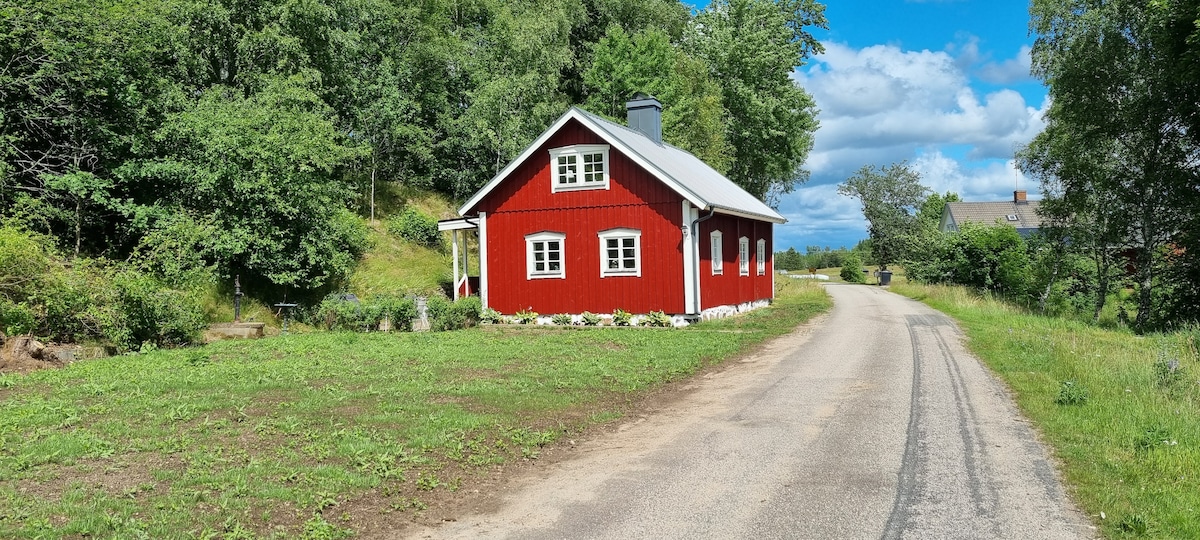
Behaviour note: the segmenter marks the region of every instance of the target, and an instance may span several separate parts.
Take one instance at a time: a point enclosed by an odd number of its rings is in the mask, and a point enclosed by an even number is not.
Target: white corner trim
[[[482,306],[485,308],[489,307],[488,298],[488,256],[487,225],[486,212],[478,212],[478,227],[480,258],[479,256],[480,279],[479,292]]]

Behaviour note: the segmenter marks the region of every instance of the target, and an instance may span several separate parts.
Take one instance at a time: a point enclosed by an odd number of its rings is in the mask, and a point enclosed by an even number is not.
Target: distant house
[[[1021,237],[1026,237],[1042,228],[1042,217],[1036,212],[1039,202],[1027,200],[1027,191],[1016,190],[1012,201],[996,202],[950,202],[945,205],[939,227],[940,231],[958,231],[964,222],[972,222],[987,225],[1003,224],[1014,226]]]
[[[453,231],[455,297],[479,293],[484,305],[507,315],[527,308],[542,314],[610,313],[618,308],[635,314],[659,311],[687,320],[746,310],[767,304],[774,295],[772,226],[786,221],[781,215],[691,154],[661,141],[661,103],[641,94],[627,104],[629,128],[572,107],[458,210],[462,218],[439,222],[439,230]],[[471,276],[464,258],[460,277],[460,233],[477,233],[479,250],[478,276]]]

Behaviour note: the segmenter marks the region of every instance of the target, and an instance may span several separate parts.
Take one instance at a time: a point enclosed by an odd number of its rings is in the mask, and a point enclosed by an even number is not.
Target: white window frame
[[[750,261],[749,238],[744,236],[739,238],[739,276],[748,276],[750,273]]]
[[[611,161],[609,157],[609,145],[573,145],[549,150],[551,171],[551,193],[570,191],[609,188]],[[596,173],[585,171],[585,159],[589,156],[601,155],[599,179],[585,180],[587,175]],[[563,166],[573,168],[567,176],[560,171],[559,159],[570,160],[574,162]],[[566,180],[569,175],[576,175],[576,182],[570,182]]]
[[[712,275],[722,275],[723,271],[722,234],[720,230],[715,230],[710,233],[710,254]]]
[[[765,275],[766,271],[766,240],[761,238],[757,240],[757,275]]]
[[[598,232],[600,256],[600,274],[602,278],[607,277],[628,276],[641,277],[641,230],[629,228],[614,228]],[[610,261],[608,243],[611,239],[619,242],[618,250],[628,249],[624,246],[624,240],[632,240],[633,258],[634,268],[626,268],[621,263],[627,259],[623,253],[619,254],[617,261],[619,267],[615,269],[610,268]]]
[[[525,235],[527,270],[527,279],[565,279],[565,233],[548,231]],[[559,242],[558,257],[558,270],[549,270],[550,262],[549,256],[550,252],[548,242]],[[538,262],[535,255],[535,247],[536,243],[543,243],[542,251],[547,255],[542,262],[546,263],[545,269],[539,271],[535,268]]]

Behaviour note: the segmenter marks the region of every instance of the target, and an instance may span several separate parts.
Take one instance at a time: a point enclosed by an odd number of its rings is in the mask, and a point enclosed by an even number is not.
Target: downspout
[[[693,286],[694,292],[696,315],[699,316],[702,311],[702,306],[700,298],[700,277],[699,234],[698,224],[713,217],[715,213],[715,208],[710,208],[710,212],[707,216],[699,217],[691,222],[691,227],[692,235],[696,242],[696,246],[694,250],[694,267],[696,273]]]

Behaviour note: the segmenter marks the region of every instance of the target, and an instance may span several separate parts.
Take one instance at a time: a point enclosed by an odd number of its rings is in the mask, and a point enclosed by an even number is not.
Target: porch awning
[[[439,232],[472,229],[478,228],[478,223],[471,220],[475,218],[457,218],[455,219],[441,220],[437,222]]]

